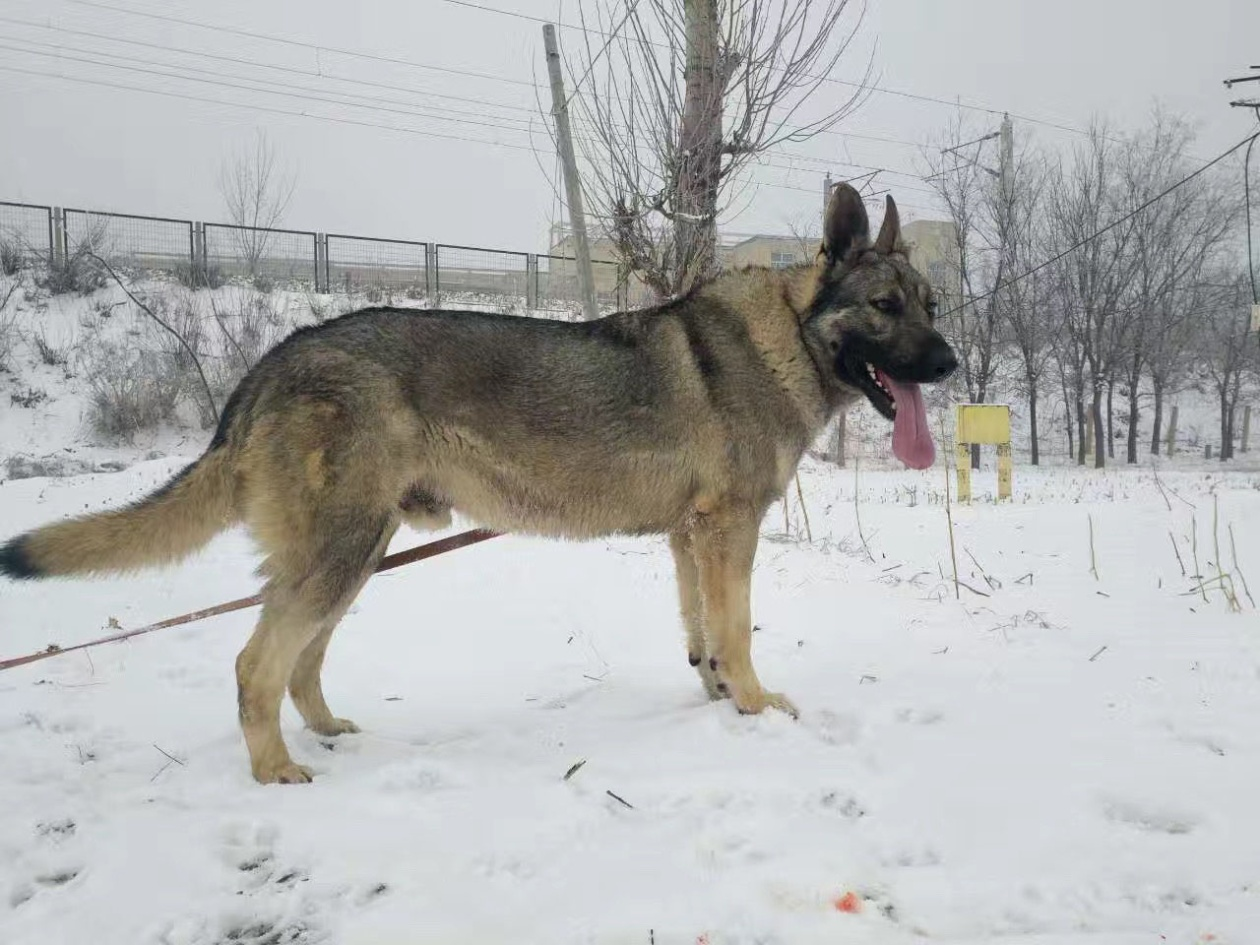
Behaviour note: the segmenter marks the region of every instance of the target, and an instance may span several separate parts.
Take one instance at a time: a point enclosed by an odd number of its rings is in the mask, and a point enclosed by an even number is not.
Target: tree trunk
[[[1115,459],[1114,446],[1115,441],[1114,432],[1114,420],[1113,399],[1115,382],[1114,379],[1109,379],[1107,385],[1106,407],[1107,417],[1106,433],[1107,443],[1107,455],[1109,459]]]
[[[1069,457],[1075,458],[1075,442],[1072,411],[1070,402],[1065,399],[1065,423],[1067,432]]]
[[[1030,437],[1030,464],[1036,467],[1039,463],[1039,447],[1037,423],[1037,392],[1035,383],[1029,382],[1029,415]]]
[[[1137,383],[1130,384],[1130,391],[1128,399],[1128,426],[1126,459],[1129,464],[1136,464],[1138,460],[1138,423],[1139,419],[1138,390]]]
[[[1077,392],[1076,401],[1078,444],[1078,450],[1077,465],[1085,466],[1088,450],[1086,439],[1086,423],[1084,394],[1082,390]]]
[[[1069,458],[1075,458],[1075,446],[1073,426],[1073,416],[1070,396],[1066,378],[1061,372],[1060,377],[1065,413],[1065,423],[1067,431]]]
[[[1229,445],[1231,439],[1229,425],[1229,404],[1227,391],[1223,388],[1219,391],[1220,409],[1220,427],[1221,439],[1219,453],[1219,460],[1224,463],[1229,457]]]
[[[1091,409],[1094,425],[1095,468],[1104,468],[1106,464],[1106,444],[1104,440],[1106,433],[1102,416],[1103,406],[1103,391],[1101,385],[1094,388]]]
[[[1163,408],[1163,386],[1158,379],[1153,379],[1154,403],[1154,412],[1153,431],[1151,445],[1151,454],[1160,455],[1160,443],[1162,430]]]
[[[971,468],[974,470],[979,470],[981,461],[981,444],[973,444],[970,446],[971,460]],[[973,403],[984,403],[987,393],[982,381],[972,400]]]
[[[680,139],[681,153],[676,184],[679,211],[674,227],[676,262],[681,270],[676,277],[676,290],[683,293],[715,266],[716,245],[716,217],[722,138],[722,101],[723,83],[719,74],[719,29],[716,0],[685,0],[686,34],[685,91]]]

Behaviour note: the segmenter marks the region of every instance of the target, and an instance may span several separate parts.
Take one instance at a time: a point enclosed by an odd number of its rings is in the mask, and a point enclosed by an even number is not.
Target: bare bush
[[[21,247],[15,242],[8,240],[0,240],[0,275],[13,277],[24,268],[25,260]]]
[[[89,295],[109,284],[109,277],[105,269],[96,261],[94,251],[87,241],[62,257],[51,260],[45,270],[39,285],[53,295],[74,293],[82,295]]]
[[[45,390],[28,387],[23,391],[15,392],[10,394],[10,405],[30,409],[50,399],[49,394]]]
[[[18,338],[16,305],[12,304],[20,283],[18,278],[10,278],[0,283],[0,371],[7,371],[10,367],[10,360]]]
[[[32,340],[41,361],[47,366],[64,367],[68,364],[68,356],[65,350],[58,347],[48,340],[45,330],[41,328],[33,334]]]
[[[207,288],[212,289],[219,289],[227,283],[227,276],[219,265],[190,262],[177,262],[172,269],[172,273],[178,283],[186,288],[193,289]]]
[[[132,442],[138,433],[174,419],[185,384],[168,359],[159,352],[104,343],[94,348],[91,359],[84,371],[90,393],[87,420],[92,430],[100,436]]]

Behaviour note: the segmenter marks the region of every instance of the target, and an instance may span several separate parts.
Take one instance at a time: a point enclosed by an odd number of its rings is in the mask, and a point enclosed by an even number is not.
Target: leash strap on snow
[[[160,630],[259,605],[263,601],[260,593],[251,596],[216,605],[144,626],[68,647],[51,646],[35,653],[0,661],[0,672],[52,657],[109,643],[123,641]],[[486,530],[474,529],[383,557],[373,572],[381,573],[444,553],[470,546],[500,535],[501,533]]]

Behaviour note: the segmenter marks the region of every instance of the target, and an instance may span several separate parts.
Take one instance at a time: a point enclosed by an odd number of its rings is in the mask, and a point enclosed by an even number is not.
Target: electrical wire
[[[368,128],[372,128],[433,138],[466,142],[523,151],[533,151],[529,146],[500,141],[456,135],[332,116],[320,115],[253,104],[246,104],[205,97],[165,91],[160,89],[111,82],[101,79],[91,79],[56,73],[4,65],[0,65],[0,71],[56,79],[90,85],[143,93],[190,101],[194,101],[252,111],[323,121]]]
[[[1250,147],[1260,136],[1260,131],[1244,139],[1128,213],[1117,219],[1047,260],[1020,274],[1002,282],[989,291],[977,296],[949,310],[945,315],[949,315],[977,302],[993,296],[1001,290],[1017,283],[1046,268],[1126,222],[1196,178],[1246,145],[1250,152]]]
[[[534,83],[505,77],[434,66],[414,61],[307,42],[162,14],[131,9],[93,0],[67,0],[68,3],[129,15],[165,21],[318,51],[322,50],[340,55],[455,74],[532,87]],[[818,80],[886,95],[994,115],[1010,114],[1012,118],[1082,136],[1088,137],[1092,132],[1059,122],[977,104],[965,103],[960,99],[952,100],[851,80],[845,80],[826,75],[802,74],[802,78]],[[465,0],[439,0],[443,2],[485,12],[540,23],[553,22],[561,28],[581,30],[582,26],[497,8]],[[594,34],[608,36],[607,32],[591,29]]]
[[[0,22],[51,32],[61,33],[181,55],[318,79],[478,105],[500,110],[525,112],[531,115],[537,114],[535,107],[510,104],[399,85],[393,82],[379,82],[272,63],[257,59],[217,54],[164,43],[151,42],[0,15]],[[892,136],[826,129],[820,129],[817,133],[843,138],[869,141],[918,150],[923,147],[922,143]],[[92,54],[127,59],[119,54],[100,50],[91,50]],[[171,63],[172,68],[194,68]],[[401,104],[392,99],[381,99],[392,104]],[[536,84],[525,83],[536,89]],[[38,42],[26,38],[25,42]],[[8,39],[23,39],[12,36]]]
[[[273,42],[318,52],[328,52],[347,57],[434,71],[533,88],[534,82],[490,74],[433,65],[410,60],[307,42],[279,36],[197,21],[154,12],[135,10],[89,0],[67,0],[68,3],[139,17],[172,23],[259,40]]]

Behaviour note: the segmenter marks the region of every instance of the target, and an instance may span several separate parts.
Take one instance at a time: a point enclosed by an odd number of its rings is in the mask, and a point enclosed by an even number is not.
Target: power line
[[[0,64],[0,71],[43,78],[49,78],[91,86],[153,95],[180,100],[210,104],[243,110],[399,133],[428,138],[456,141],[520,151],[535,152],[535,147],[505,141],[479,138],[335,116],[232,101],[110,81],[104,79],[83,77]],[[815,195],[817,190],[789,184],[740,178],[737,182]],[[915,207],[931,213],[927,208]]]
[[[1020,120],[1087,137],[1088,131],[1061,123],[977,104],[964,103],[961,99],[950,100],[883,86],[836,78],[831,76],[802,73],[801,78],[823,81],[892,96],[996,115],[1008,114]],[[513,18],[537,22],[554,22],[558,27],[609,36],[608,33],[582,25],[553,20],[547,20],[537,17],[466,0],[438,0],[448,4]],[[651,45],[668,48],[668,44],[657,41]],[[86,2],[86,0],[71,0],[71,2]]]
[[[239,90],[257,92],[302,100],[442,121],[529,133],[529,129],[466,117],[450,117],[390,99],[384,99],[333,90],[323,90],[270,80],[219,73],[194,67],[161,63],[154,64],[174,71],[118,64],[107,60],[111,58],[124,62],[149,62],[131,57],[79,49],[75,47],[24,40],[57,51],[52,53],[0,43],[0,48],[30,55],[70,62],[76,62],[117,70],[157,76]],[[327,95],[337,95],[345,98],[361,98],[373,104],[366,104],[323,97]],[[504,116],[478,115],[483,118],[493,118],[500,122],[522,122],[523,120]],[[66,55],[66,51],[106,57],[105,59]],[[275,86],[278,91],[243,82]],[[440,106],[428,106],[439,111],[454,111]],[[202,78],[186,72],[194,72],[215,78]],[[464,110],[456,115],[471,114]]]
[[[50,78],[90,85],[143,93],[267,113],[391,131],[433,138],[460,141],[524,151],[534,151],[532,147],[507,142],[455,135],[326,115],[320,115],[253,104],[246,104],[205,97],[165,91],[161,89],[130,85],[57,73],[0,65],[0,71]]]
[[[473,126],[532,134],[532,120],[460,110],[435,105],[419,106],[395,99],[333,89],[325,89],[227,72],[220,72],[180,63],[155,62],[119,53],[18,37],[18,42],[53,50],[56,54],[0,43],[0,47],[25,54],[162,77],[327,104]],[[890,168],[812,156],[785,150],[779,153],[790,161],[808,162],[823,167],[850,167],[884,173],[916,181],[923,180],[919,175]],[[533,109],[453,96],[439,96],[476,104],[523,112],[535,118]],[[260,65],[308,77],[317,77],[302,70],[271,66],[231,57],[211,56],[216,60],[223,60],[246,66]],[[793,165],[763,159],[759,165],[790,171],[800,170]],[[934,196],[932,191],[903,183],[902,189]],[[26,23],[0,16],[0,21]],[[454,113],[455,117],[434,112]],[[131,63],[140,65],[121,65],[117,63]]]
[[[1260,136],[1260,131],[1241,141],[1142,204],[1135,209],[1117,219],[1047,260],[1011,279],[1003,281],[987,292],[971,298],[966,302],[952,308],[946,315],[951,314],[969,305],[993,296],[999,291],[1017,283],[1044,269],[1131,219],[1176,190],[1190,182],[1246,145],[1249,149]]]
[[[318,44],[156,13],[131,9],[91,0],[66,0],[73,4],[110,11],[116,13],[158,20],[318,51],[326,51],[349,57],[419,68],[536,88],[535,83],[489,74],[434,66],[409,60]],[[1061,123],[1000,109],[901,90],[823,75],[802,74],[802,78],[812,79],[897,97],[996,115],[1008,114],[1019,120],[1087,137],[1091,132]],[[496,8],[466,0],[439,0],[444,2],[485,12],[540,23],[551,22],[566,29],[583,30],[581,26]],[[607,32],[591,29],[595,34],[609,36]]]
[[[477,104],[499,109],[535,112],[532,107],[503,104],[487,100],[454,95],[388,83],[334,75],[252,59],[216,54],[163,43],[155,43],[94,32],[0,16],[0,21],[31,28],[102,40],[109,42],[229,63],[306,77],[333,81],[472,104]],[[93,51],[100,55],[120,55],[103,51]]]
[[[276,64],[257,59],[223,55],[164,43],[155,43],[69,27],[0,16],[0,21],[29,28],[89,38],[155,50],[312,78],[478,105],[502,110],[519,111],[536,114],[535,108],[455,95],[389,83],[332,74]],[[922,148],[922,143],[892,136],[821,128],[818,133],[844,138],[869,141],[914,149]],[[409,63],[416,66],[441,72],[448,71],[440,67]],[[125,56],[93,49],[93,55]],[[536,89],[533,83],[518,82],[504,79]],[[388,99],[381,99],[392,104],[404,104]],[[177,21],[197,26],[203,25],[188,21]],[[193,68],[171,64],[172,68]],[[318,51],[325,47],[307,46]],[[107,9],[115,8],[97,4]],[[526,19],[537,19],[521,15]]]
[[[431,65],[410,60],[296,40],[289,38],[208,23],[162,14],[119,7],[93,0],[66,0],[72,4],[101,9],[122,14],[167,22],[259,40],[273,42],[318,52],[328,52],[343,56],[428,70],[534,88],[536,83],[491,74]]]

